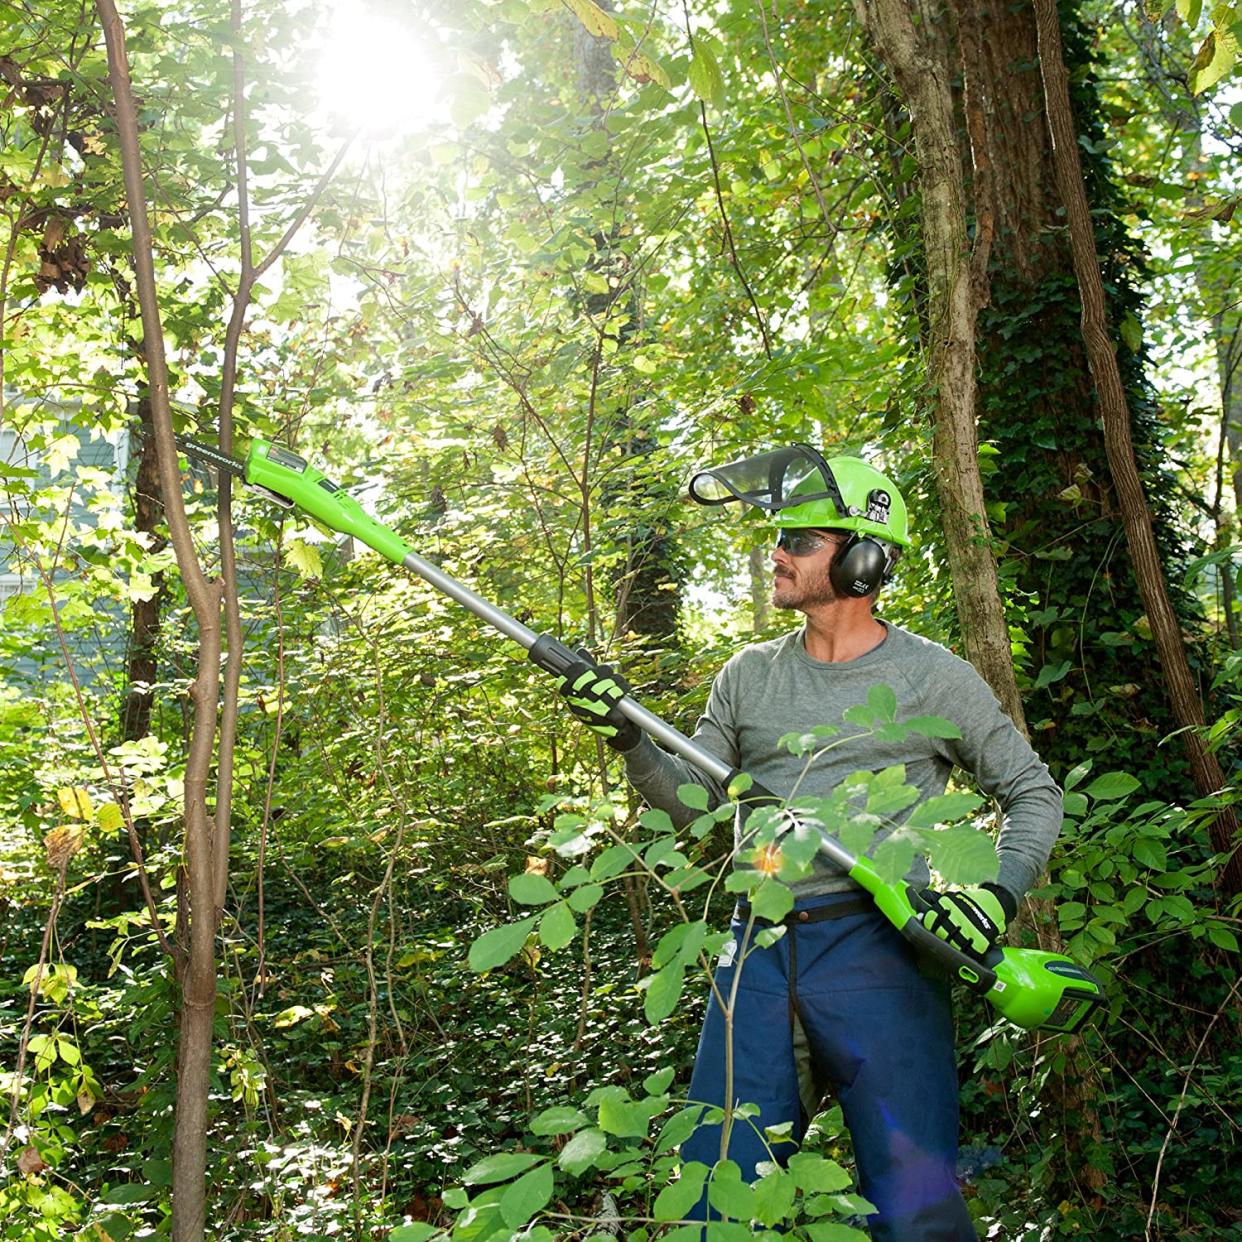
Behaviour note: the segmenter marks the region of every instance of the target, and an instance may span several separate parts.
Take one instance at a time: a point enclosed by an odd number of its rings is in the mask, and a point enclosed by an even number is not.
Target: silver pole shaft
[[[528,651],[537,640],[538,636],[535,632],[492,604],[421,556],[411,552],[403,560],[402,564],[440,591],[465,607],[488,624],[517,642]]]
[[[489,625],[512,639],[528,650],[534,645],[539,635],[418,554],[411,552],[403,558],[403,565],[434,587],[466,608]],[[645,708],[629,695],[617,705],[624,715],[669,750],[685,759],[706,775],[723,782],[731,776],[732,769],[714,755],[695,744],[691,739]]]
[[[623,715],[641,728],[667,749],[685,759],[701,772],[725,784],[735,770],[711,753],[700,747],[691,739],[645,708],[631,697],[627,696],[616,705]]]

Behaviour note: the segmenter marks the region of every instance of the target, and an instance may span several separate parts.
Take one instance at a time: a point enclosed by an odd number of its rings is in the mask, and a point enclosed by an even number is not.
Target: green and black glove
[[[931,889],[918,890],[917,895],[928,908],[918,916],[924,927],[956,948],[982,961],[1003,935],[1009,920],[1016,912],[1016,898],[996,884],[983,887],[941,892]]]
[[[589,663],[584,659],[568,668],[558,681],[558,689],[574,716],[599,736],[612,748],[619,751],[627,751],[637,747],[643,732],[618,709],[617,704],[631,690],[625,679],[609,666]]]

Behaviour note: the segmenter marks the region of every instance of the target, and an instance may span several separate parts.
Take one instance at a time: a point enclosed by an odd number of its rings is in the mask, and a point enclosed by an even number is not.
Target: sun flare
[[[318,63],[320,108],[333,123],[378,139],[415,131],[434,120],[439,100],[442,72],[428,36],[422,35],[414,26],[360,0],[346,0],[334,8]]]

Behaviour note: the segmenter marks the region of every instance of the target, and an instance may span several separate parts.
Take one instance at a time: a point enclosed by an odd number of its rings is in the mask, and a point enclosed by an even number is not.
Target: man
[[[906,878],[932,907],[924,921],[940,936],[979,958],[1001,937],[1023,894],[1039,877],[1061,824],[1061,794],[1048,772],[974,669],[947,649],[881,620],[873,612],[877,592],[909,541],[905,503],[890,479],[856,457],[823,458],[803,445],[696,477],[690,492],[706,504],[736,498],[771,510],[777,527],[772,603],[805,615],[803,626],[775,640],[748,646],[727,662],[714,683],[693,740],[773,791],[825,796],[850,773],[901,764],[922,800],[942,793],[955,765],[966,770],[1002,807],[997,883],[957,892],[932,892],[926,862],[919,858]],[[760,1117],[732,1128],[727,1155],[753,1180],[757,1161],[770,1158],[761,1136],[764,1128],[791,1121],[797,1139],[808,1121],[800,1101],[797,1045],[806,1044],[816,1081],[833,1086],[853,1138],[862,1192],[877,1208],[868,1221],[873,1238],[885,1242],[958,1242],[977,1237],[956,1183],[958,1090],[948,983],[925,965],[854,883],[818,858],[811,877],[794,885],[795,905],[780,941],[745,958],[733,1016],[733,1099],[759,1104]],[[648,801],[684,824],[693,814],[678,801],[676,787],[690,780],[705,785],[716,802],[726,799],[724,788],[656,747],[614,708],[625,687],[607,668],[583,666],[571,671],[563,690],[574,712],[624,754],[628,779]],[[780,737],[825,724],[841,727],[840,738],[865,732],[841,720],[876,685],[888,685],[898,697],[897,720],[934,714],[954,721],[961,738],[868,739],[827,749],[803,776],[806,760],[777,745]],[[726,1022],[717,1002],[710,998],[689,1093],[691,1101],[723,1103]],[[683,1145],[683,1158],[712,1164],[721,1157],[719,1127],[702,1127]],[[729,997],[734,971],[750,946],[735,947],[747,923],[739,917],[719,967],[719,993]]]

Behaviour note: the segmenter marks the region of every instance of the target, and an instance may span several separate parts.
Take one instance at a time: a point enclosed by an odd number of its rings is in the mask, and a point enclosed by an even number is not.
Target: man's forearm
[[[677,827],[686,826],[698,813],[680,801],[677,795],[678,786],[688,783],[697,783],[707,789],[710,806],[714,807],[726,799],[726,791],[718,782],[700,772],[686,761],[671,755],[661,749],[645,735],[637,746],[623,753],[628,780],[650,805],[667,812]]]
[[[1050,780],[1013,798],[1005,809],[1003,825],[997,843],[997,851],[1000,864],[997,882],[1019,898],[1038,883],[1060,829],[1062,818],[1062,795],[1058,787]]]

